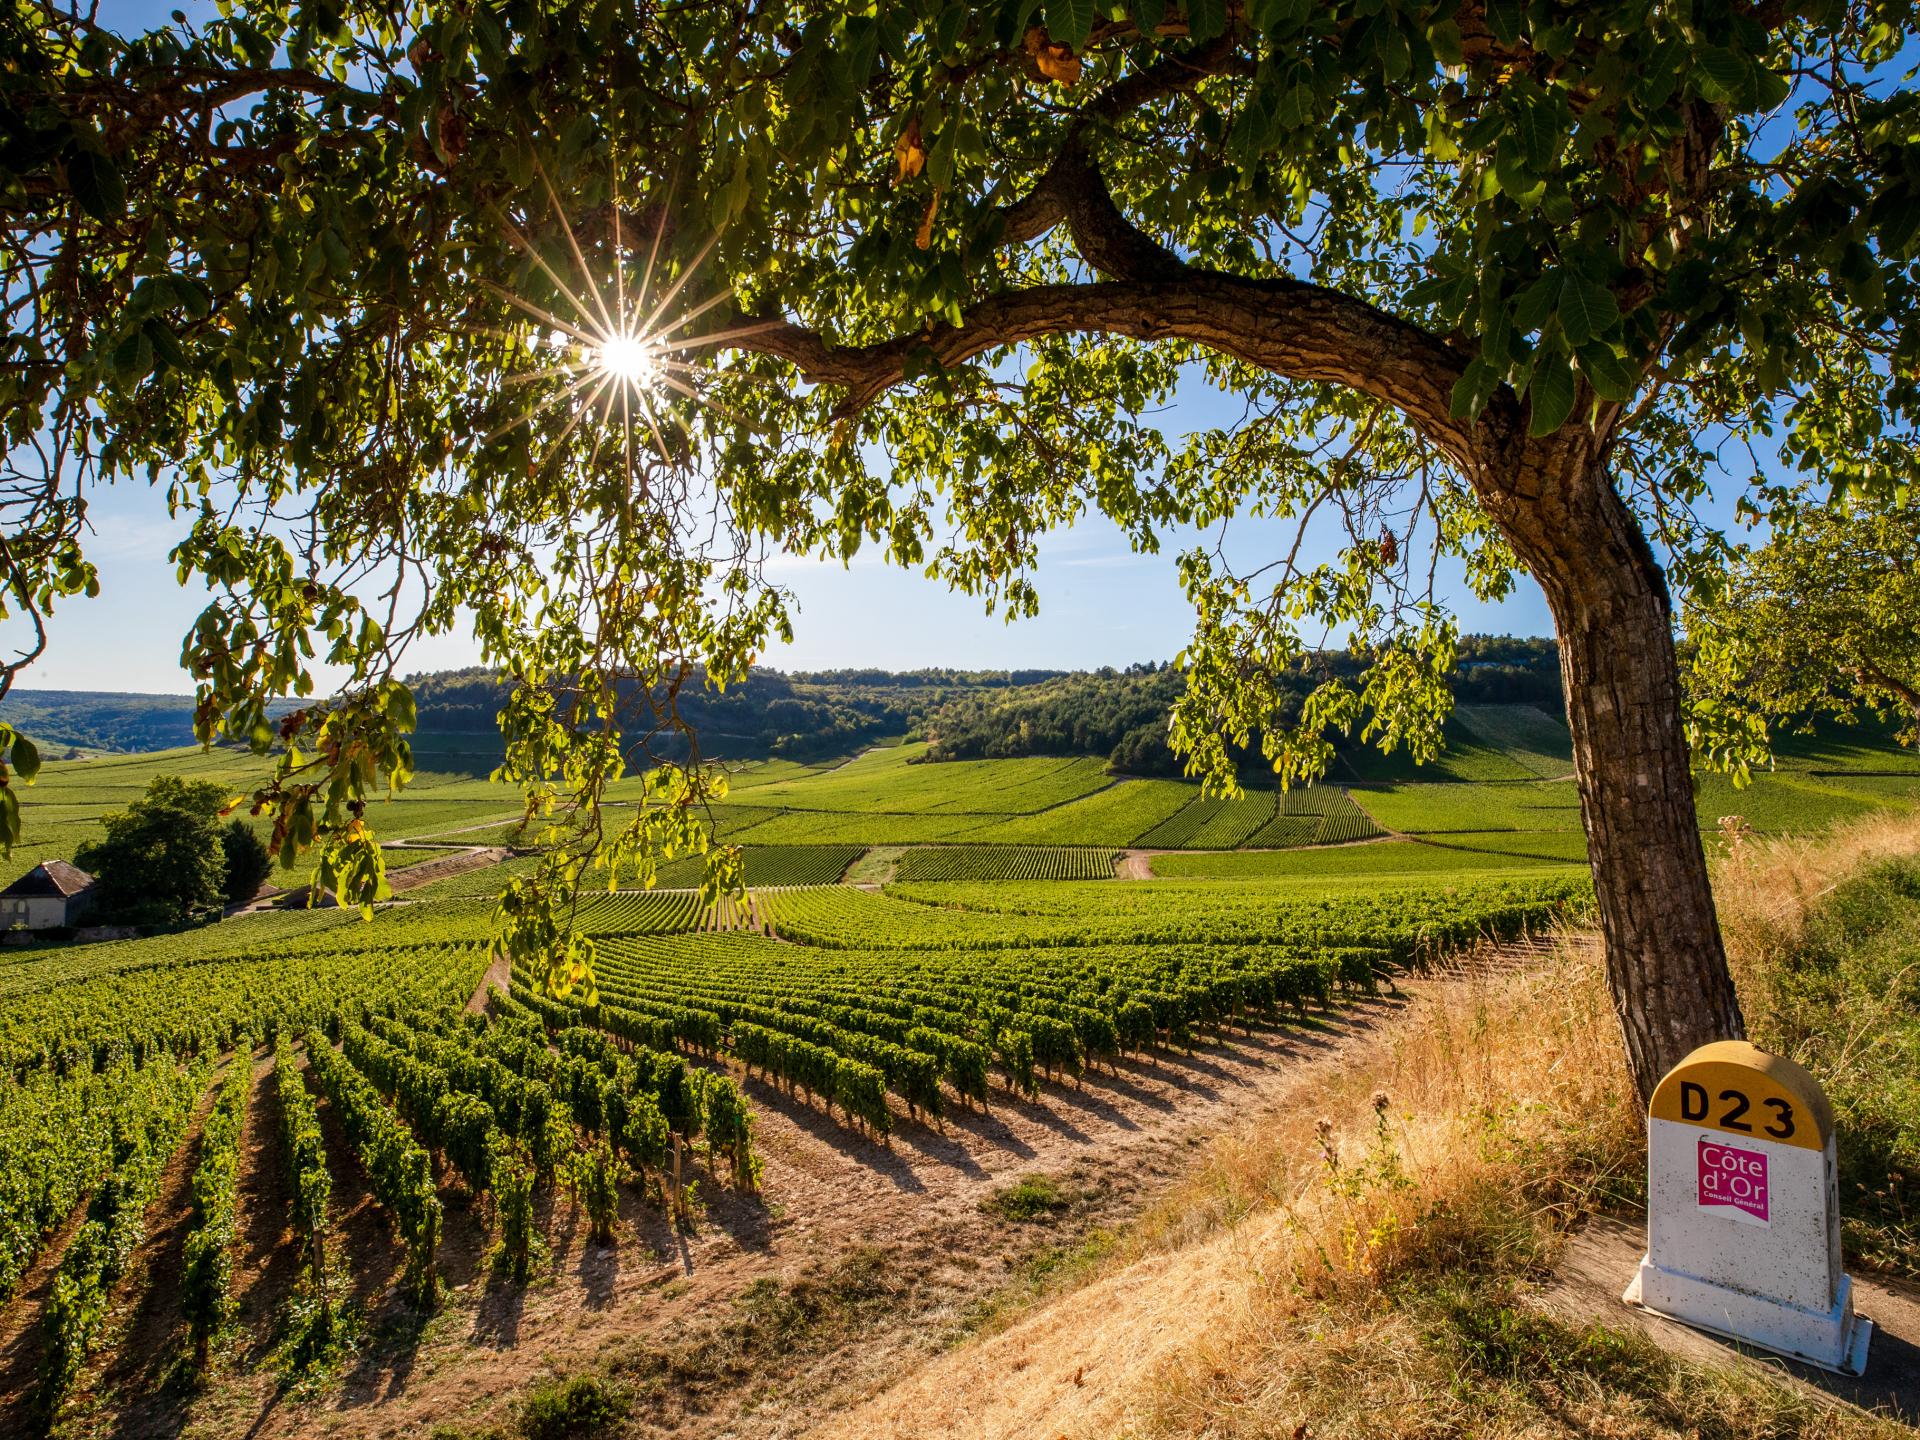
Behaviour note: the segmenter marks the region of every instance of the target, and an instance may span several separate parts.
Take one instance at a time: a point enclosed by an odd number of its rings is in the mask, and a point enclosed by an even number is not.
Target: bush
[[[627,1416],[630,1406],[624,1394],[603,1380],[592,1376],[578,1375],[536,1386],[522,1402],[517,1426],[527,1440],[575,1440],[604,1433]]]
[[[1007,1220],[1024,1222],[1047,1219],[1071,1207],[1072,1199],[1053,1178],[1043,1175],[1028,1175],[998,1190],[982,1204],[982,1208]]]
[[[245,819],[235,817],[221,832],[220,837],[226,865],[225,892],[228,903],[236,905],[252,900],[266,882],[272,870],[272,859],[265,845]]]

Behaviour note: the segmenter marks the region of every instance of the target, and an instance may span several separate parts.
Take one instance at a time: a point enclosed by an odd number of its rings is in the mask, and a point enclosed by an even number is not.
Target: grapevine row
[[[36,1411],[50,1426],[99,1335],[110,1294],[145,1233],[145,1213],[156,1195],[165,1166],[181,1142],[198,1099],[205,1091],[208,1070],[204,1062],[185,1069],[162,1063],[145,1067],[140,1110],[119,1116],[113,1171],[91,1198],[85,1220],[65,1250],[41,1318],[43,1352],[35,1402]]]
[[[333,1108],[367,1172],[375,1196],[390,1215],[407,1257],[407,1283],[417,1292],[429,1291],[433,1284],[433,1257],[442,1229],[442,1209],[433,1181],[430,1157],[382,1101],[376,1088],[317,1032],[309,1031],[304,1038],[309,1068]]]
[[[906,851],[896,872],[898,879],[926,881],[959,880],[1034,881],[1043,880],[1091,880],[1112,878],[1118,853],[1110,848],[1001,846],[997,845],[918,847]]]
[[[282,1036],[275,1050],[275,1079],[280,1108],[282,1140],[292,1201],[291,1229],[312,1291],[326,1314],[326,1245],[331,1184],[323,1135],[311,1094],[301,1075],[291,1038]]]
[[[233,1317],[233,1247],[237,1208],[237,1182],[246,1108],[252,1089],[252,1043],[244,1040],[237,1050],[202,1130],[200,1155],[190,1182],[192,1213],[191,1228],[185,1244],[182,1279],[182,1298],[197,1370],[205,1369],[213,1336]]]

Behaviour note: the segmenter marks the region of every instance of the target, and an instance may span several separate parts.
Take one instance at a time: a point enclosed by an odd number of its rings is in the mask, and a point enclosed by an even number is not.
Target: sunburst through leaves
[[[557,453],[582,423],[598,424],[591,466],[608,437],[616,437],[632,465],[637,428],[665,462],[674,461],[667,439],[666,413],[670,395],[731,414],[702,392],[700,384],[715,350],[765,327],[752,324],[704,334],[691,333],[698,321],[733,298],[732,287],[724,287],[685,308],[679,308],[691,282],[701,272],[719,237],[711,238],[669,284],[661,287],[663,218],[655,218],[638,275],[632,275],[618,190],[612,195],[610,255],[603,264],[593,264],[545,172],[536,164],[557,228],[564,239],[572,276],[563,275],[520,226],[501,214],[500,223],[516,247],[527,256],[565,302],[559,311],[495,282],[481,282],[491,292],[545,328],[550,363],[509,377],[505,384],[522,388],[551,383],[553,389],[485,437],[490,442],[560,405],[572,405],[573,413],[554,445]]]

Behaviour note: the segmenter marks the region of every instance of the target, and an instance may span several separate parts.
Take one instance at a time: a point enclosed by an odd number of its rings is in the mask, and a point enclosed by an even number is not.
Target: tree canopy
[[[1016,615],[1033,609],[1038,536],[1097,507],[1142,550],[1248,513],[1332,523],[1345,540],[1331,561],[1195,544],[1177,562],[1197,617],[1172,737],[1200,773],[1230,785],[1233,747],[1258,741],[1284,779],[1325,766],[1329,723],[1428,753],[1443,723],[1455,630],[1435,577],[1449,563],[1485,598],[1532,573],[1555,612],[1609,959],[1638,1077],[1698,1036],[1739,1030],[1685,788],[1671,604],[1724,565],[1724,540],[1693,513],[1707,487],[1746,487],[1755,514],[1779,504],[1772,459],[1834,490],[1888,495],[1913,481],[1920,109],[1899,68],[1913,13],[1899,1],[1211,0],[687,4],[489,0],[409,11],[339,0],[234,0],[220,19],[121,38],[54,4],[14,6],[0,22],[0,194],[10,326],[0,384],[8,453],[6,606],[30,624],[96,581],[83,539],[87,487],[120,476],[163,484],[184,529],[176,563],[217,590],[182,652],[200,687],[200,730],[287,746],[270,806],[280,849],[322,844],[322,881],[367,899],[380,875],[355,797],[408,774],[407,642],[466,623],[516,686],[505,715],[509,773],[579,820],[572,852],[649,872],[657,848],[704,845],[695,804],[714,783],[694,767],[657,769],[649,806],[611,826],[591,800],[620,767],[645,761],[649,725],[611,728],[619,684],[725,683],[791,628],[790,599],[763,566],[778,551],[845,557],[868,545]],[[1348,636],[1368,668],[1315,688],[1292,720],[1279,677],[1320,633]],[[1169,438],[1155,420],[1179,384],[1205,381],[1242,402],[1237,423]],[[556,947],[563,932],[538,882],[507,897],[520,947]],[[273,696],[311,696],[316,658],[350,672],[343,693],[269,724]]]
[[[81,847],[75,862],[98,880],[98,905],[101,918],[121,923],[166,925],[219,905],[226,898],[227,858],[218,816],[229,795],[219,784],[158,775],[126,810],[103,817],[104,838]]]
[[[1895,504],[1809,505],[1802,514],[1779,516],[1767,541],[1742,553],[1730,567],[1724,584],[1700,595],[1688,620],[1693,709],[1705,734],[1727,733],[1722,713],[1749,727],[1744,743],[1731,750],[1740,759],[1768,748],[1773,729],[1803,725],[1823,713],[1851,722],[1864,712],[1896,724],[1903,743],[1920,745],[1920,496],[1910,492]]]

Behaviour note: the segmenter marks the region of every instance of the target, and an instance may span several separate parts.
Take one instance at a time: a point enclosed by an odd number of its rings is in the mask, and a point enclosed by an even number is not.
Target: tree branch
[[[1170,53],[1151,65],[1115,81],[1074,115],[1058,157],[1028,195],[1003,210],[1002,244],[1028,244],[1068,218],[1070,193],[1085,181],[1082,171],[1088,168],[1086,143],[1093,126],[1110,123],[1145,104],[1190,90],[1203,79],[1240,69],[1237,41],[1229,33],[1190,53]]]
[[[1054,334],[1100,333],[1140,340],[1189,340],[1289,379],[1347,386],[1398,408],[1423,435],[1468,467],[1475,464],[1474,423],[1451,416],[1450,396],[1465,359],[1440,339],[1359,299],[1316,285],[1285,278],[1253,279],[1181,265],[1177,274],[1145,278],[1040,286],[988,298],[966,311],[963,323],[861,346],[834,346],[811,329],[782,320],[769,320],[738,342],[740,349],[788,360],[809,381],[846,390],[840,413],[855,414],[913,372],[955,367],[994,349]]]

